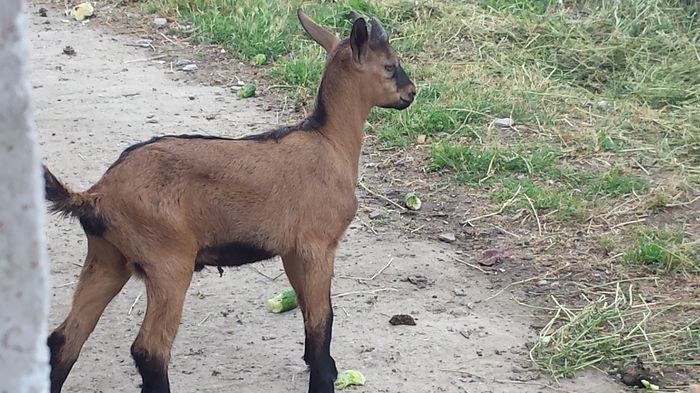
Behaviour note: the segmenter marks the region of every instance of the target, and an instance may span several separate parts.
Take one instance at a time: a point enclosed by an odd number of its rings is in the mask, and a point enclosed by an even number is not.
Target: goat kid
[[[333,317],[330,294],[336,248],[357,210],[355,191],[364,124],[372,106],[400,109],[409,107],[417,90],[404,72],[383,28],[374,17],[368,22],[355,13],[350,37],[341,41],[334,35],[316,24],[299,9],[298,18],[308,34],[328,52],[313,114],[297,125],[237,139],[188,135],[157,137],[127,148],[96,184],[84,192],[72,192],[44,166],[46,197],[53,211],[77,217],[86,233],[88,250],[67,319],[49,335],[51,393],[59,393],[84,344],[109,302],[133,275],[144,280],[147,294],[147,313],[130,351],[143,381],[141,393],[169,393],[168,362],[181,317],[184,299],[194,271],[210,266],[236,266],[280,255],[288,278],[296,292],[306,328],[304,360],[310,367],[309,393],[332,393],[337,371],[330,350]]]

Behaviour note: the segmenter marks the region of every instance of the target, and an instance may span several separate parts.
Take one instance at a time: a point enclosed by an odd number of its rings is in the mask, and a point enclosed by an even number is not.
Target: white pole
[[[39,157],[33,124],[30,94],[27,30],[27,24],[22,0],[0,0],[0,392],[17,393],[43,393],[48,391],[49,383],[48,350],[46,344],[48,305],[49,275],[47,257],[45,248],[43,186]]]

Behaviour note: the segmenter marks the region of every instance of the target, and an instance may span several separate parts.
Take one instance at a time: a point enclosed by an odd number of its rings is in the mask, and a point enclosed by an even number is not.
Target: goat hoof
[[[333,384],[337,377],[337,369],[334,361],[331,357],[330,359],[321,363],[321,365],[313,366],[311,368],[309,391],[309,393],[334,393],[334,384]]]

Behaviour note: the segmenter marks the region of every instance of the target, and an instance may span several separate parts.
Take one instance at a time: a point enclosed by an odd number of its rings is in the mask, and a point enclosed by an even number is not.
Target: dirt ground
[[[368,383],[351,391],[366,392],[618,392],[622,389],[606,375],[593,371],[557,385],[533,370],[525,345],[535,337],[530,311],[503,297],[485,300],[497,290],[488,276],[455,260],[457,247],[434,240],[422,240],[398,230],[385,229],[376,235],[357,216],[339,250],[333,289],[335,318],[332,352],[340,369],[361,369]],[[262,98],[238,99],[229,88],[202,85],[194,79],[155,61],[143,61],[154,54],[136,44],[138,35],[117,33],[94,22],[83,24],[68,20],[54,4],[29,2],[32,55],[32,78],[36,122],[45,163],[63,180],[76,189],[85,189],[96,180],[126,146],[158,134],[199,133],[238,136],[279,124],[281,107]],[[302,321],[298,310],[275,316],[265,309],[263,301],[288,286],[278,259],[226,270],[221,279],[214,268],[196,274],[187,297],[183,319],[170,362],[170,380],[174,392],[306,392],[308,377],[302,358],[303,347]],[[128,350],[137,332],[146,306],[143,284],[133,279],[107,309],[66,383],[64,392],[134,392],[140,381]],[[49,216],[47,230],[53,280],[50,327],[57,326],[68,313],[72,292],[85,252],[85,239],[77,222]],[[402,312],[415,316],[417,326],[390,326],[389,317]],[[460,252],[459,259],[475,264],[474,256]],[[36,15],[40,6],[48,9],[47,19]],[[77,52],[72,57],[62,52],[69,45]],[[386,266],[373,280],[367,279]]]

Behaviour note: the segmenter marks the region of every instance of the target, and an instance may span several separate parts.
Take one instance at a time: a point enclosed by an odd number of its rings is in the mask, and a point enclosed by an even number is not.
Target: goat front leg
[[[113,298],[120,291],[131,276],[123,256],[115,247],[102,238],[88,236],[88,252],[75,291],[70,312],[62,324],[52,332],[47,341],[50,352],[50,362],[51,370],[50,375],[51,393],[60,393],[63,385],[68,375],[79,355],[83,345],[95,327],[105,308]]]
[[[132,355],[143,382],[141,389],[141,393],[170,393],[168,370],[171,348],[178,330],[185,298],[193,274],[194,256],[190,259],[159,260],[146,264],[141,262],[139,266],[144,275],[147,295],[147,308],[143,323],[136,339],[131,348]]]
[[[306,339],[305,344],[304,360],[310,367],[309,393],[334,393],[333,383],[337,376],[337,370],[335,362],[330,353],[333,319],[330,295],[331,280],[333,275],[333,258],[332,254],[325,258],[305,258],[298,256],[288,256],[283,258],[284,267],[291,284],[297,294],[298,301],[303,315]]]

